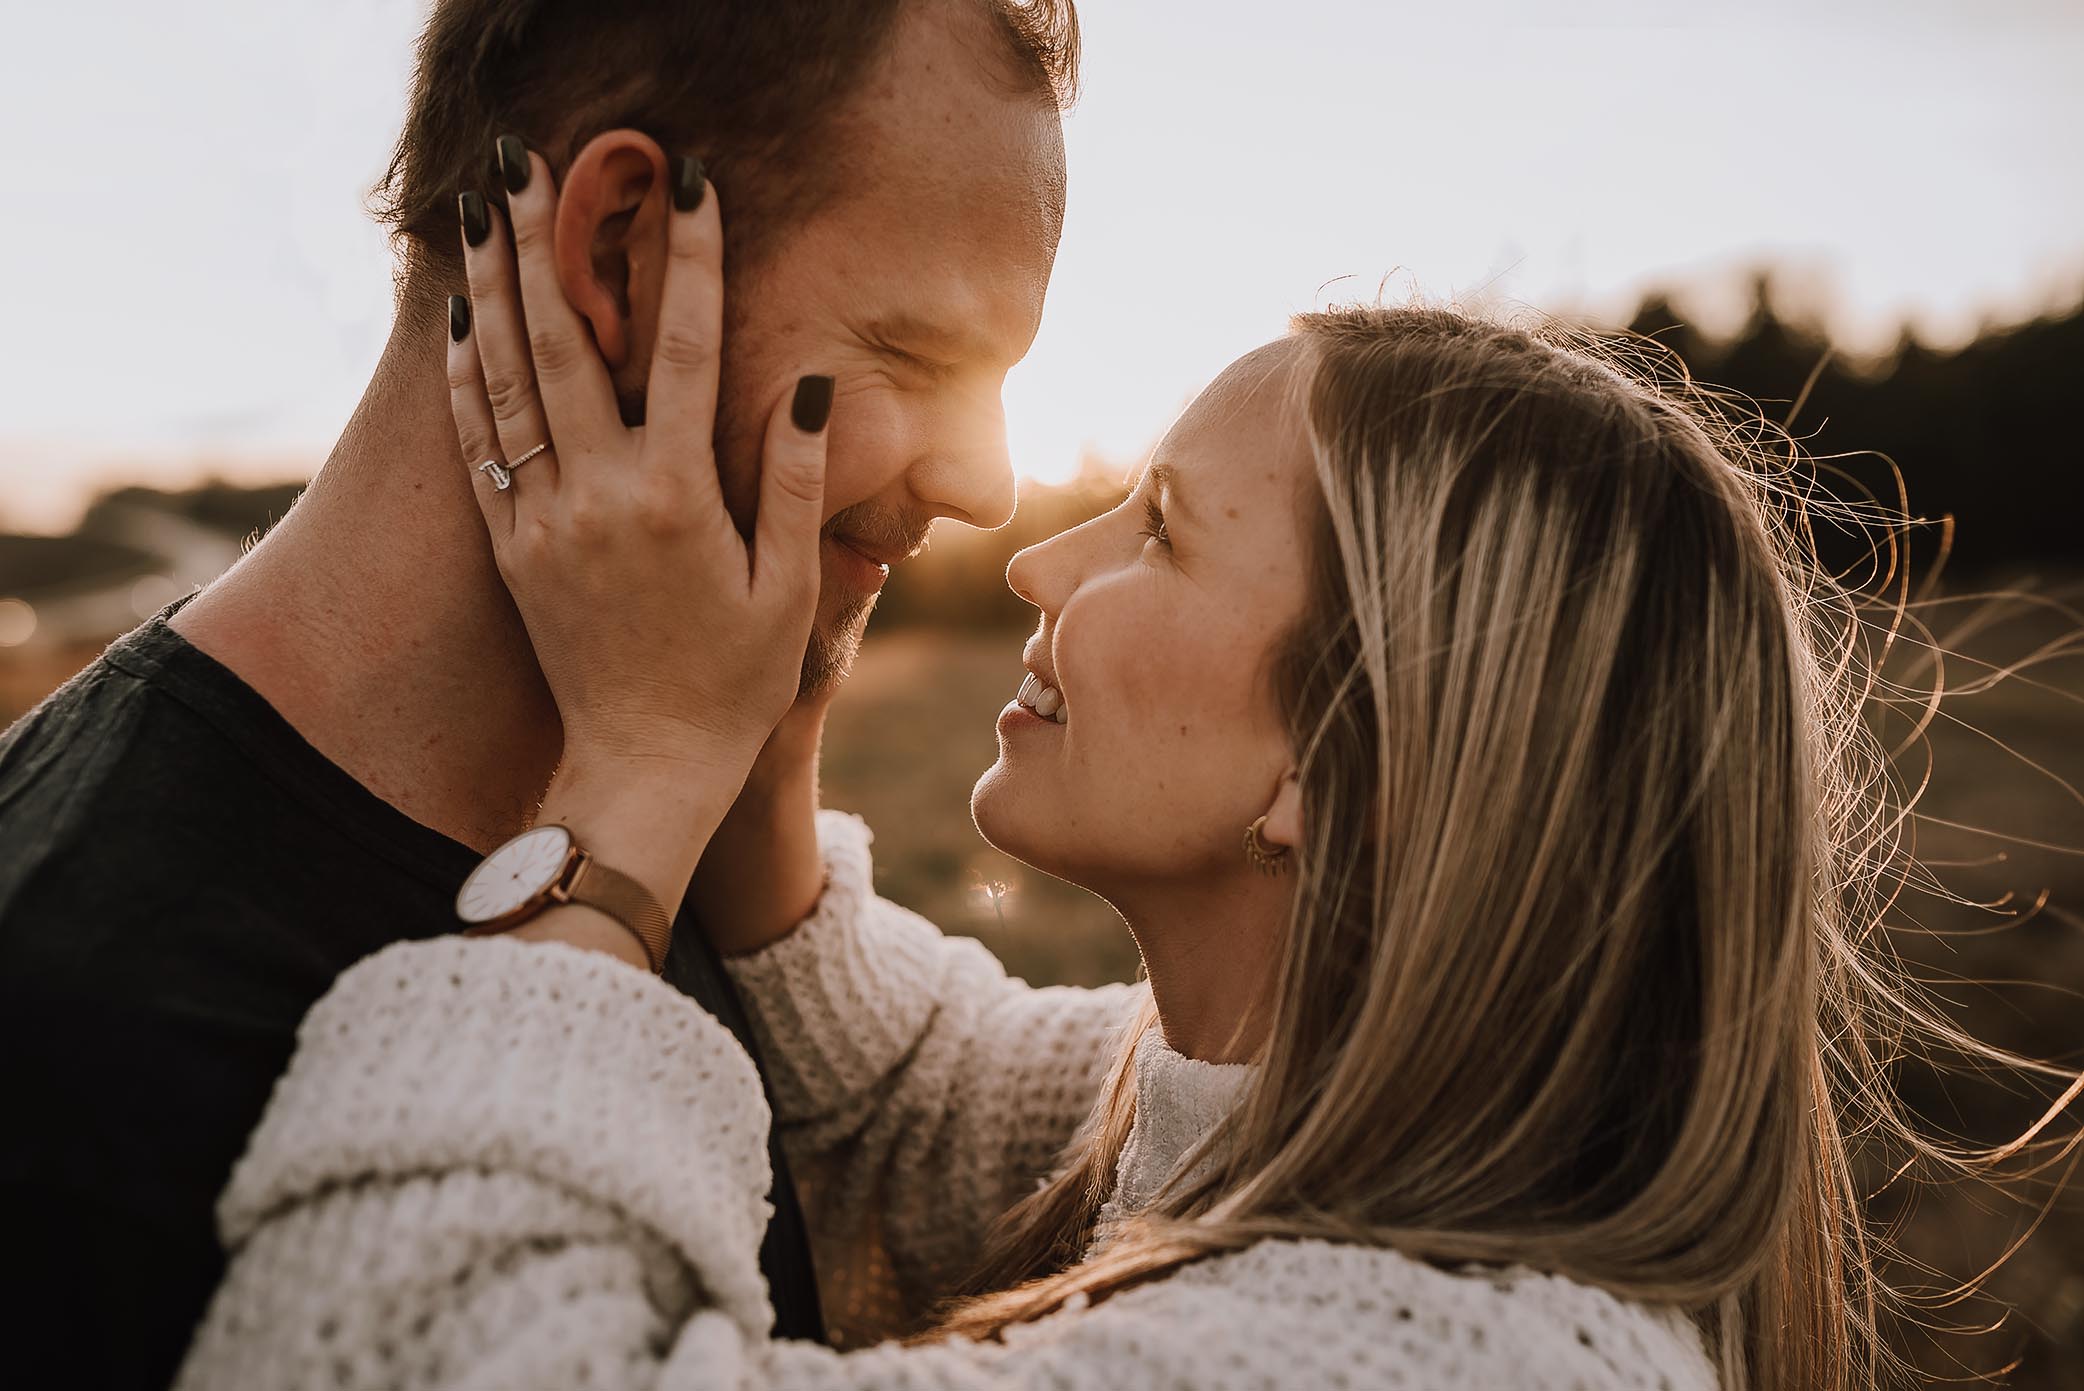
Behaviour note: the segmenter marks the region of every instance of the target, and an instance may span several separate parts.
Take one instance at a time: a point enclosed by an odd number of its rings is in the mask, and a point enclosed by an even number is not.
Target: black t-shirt
[[[213,1207],[292,1050],[299,1020],[342,970],[388,943],[455,931],[454,895],[479,855],[390,806],[313,748],[252,688],[166,625],[177,603],[126,637],[0,737],[0,1117],[0,1208],[6,1219],[5,1259],[21,1292],[9,1300],[8,1379],[22,1385],[165,1387],[224,1269]],[[760,1254],[783,1337],[824,1336],[801,1215],[781,1151],[771,1141],[774,1215]],[[683,910],[664,975],[754,1047],[742,1006],[705,935]]]

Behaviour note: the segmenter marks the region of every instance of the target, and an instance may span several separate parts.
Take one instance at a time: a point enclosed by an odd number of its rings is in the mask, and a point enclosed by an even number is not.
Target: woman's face
[[[1030,706],[1009,702],[998,722],[999,756],[973,789],[972,812],[984,837],[1009,854],[1116,900],[1188,876],[1205,889],[1215,876],[1250,875],[1242,834],[1271,804],[1292,759],[1264,658],[1299,613],[1305,595],[1306,561],[1301,509],[1311,467],[1299,415],[1290,402],[1299,348],[1282,339],[1233,363],[1180,417],[1128,499],[1112,511],[1015,555],[1008,583],[1042,614],[1023,656],[1033,679],[1020,692]]]

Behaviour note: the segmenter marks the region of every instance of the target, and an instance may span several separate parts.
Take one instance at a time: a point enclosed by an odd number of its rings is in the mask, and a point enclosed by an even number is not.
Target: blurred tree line
[[[1781,424],[1799,399],[1791,430],[1812,456],[1852,455],[1833,463],[1892,505],[1896,498],[1883,455],[1901,469],[1914,516],[1955,519],[1949,572],[1981,579],[2075,568],[2084,558],[2078,515],[2084,510],[2084,439],[2074,417],[2084,398],[2084,304],[2024,323],[1987,329],[1958,351],[1942,352],[1923,346],[1907,328],[1892,353],[1866,362],[1833,349],[1819,330],[1776,314],[1769,280],[1756,278],[1750,319],[1736,336],[1719,342],[1698,332],[1662,297],[1642,304],[1627,327],[1676,351],[1696,379],[1749,396],[1768,419]]]
[[[1777,313],[1770,282],[1762,275],[1754,283],[1751,317],[1734,336],[1717,339],[1698,330],[1663,296],[1642,302],[1626,328],[1675,352],[1696,380],[1748,397],[1775,424],[1785,423],[1799,398],[1791,429],[1812,456],[1851,456],[1831,461],[1852,480],[1829,485],[1843,497],[1868,488],[1890,506],[1896,501],[1888,460],[1902,470],[1913,515],[1955,520],[1947,574],[1983,582],[2026,574],[2074,572],[2084,561],[2084,436],[2075,416],[2084,399],[2084,304],[2021,324],[1991,328],[1957,351],[1934,351],[1907,330],[1892,353],[1866,360],[1834,349],[1819,329]],[[896,570],[878,606],[878,629],[923,624],[978,628],[1027,626],[1034,612],[1005,587],[1004,568],[1013,553],[1118,503],[1139,461],[1111,464],[1088,457],[1074,483],[1058,486],[1023,481],[1018,514],[996,533],[938,526],[928,552]],[[1939,536],[1937,526],[1920,533],[1915,548],[1921,575]]]

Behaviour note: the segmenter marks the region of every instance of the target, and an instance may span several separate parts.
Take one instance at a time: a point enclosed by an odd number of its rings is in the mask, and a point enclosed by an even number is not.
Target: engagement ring
[[[503,463],[497,459],[489,459],[477,466],[477,471],[486,472],[491,478],[497,491],[505,491],[511,487],[513,473],[522,465],[550,448],[549,442],[544,442],[525,452],[510,463]]]

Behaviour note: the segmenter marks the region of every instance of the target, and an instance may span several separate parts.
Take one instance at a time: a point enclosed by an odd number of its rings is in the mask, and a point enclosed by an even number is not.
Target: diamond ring
[[[525,452],[510,463],[503,463],[496,458],[487,460],[477,466],[477,470],[488,474],[497,490],[504,491],[511,487],[513,473],[522,465],[550,448],[549,442],[544,442]]]

